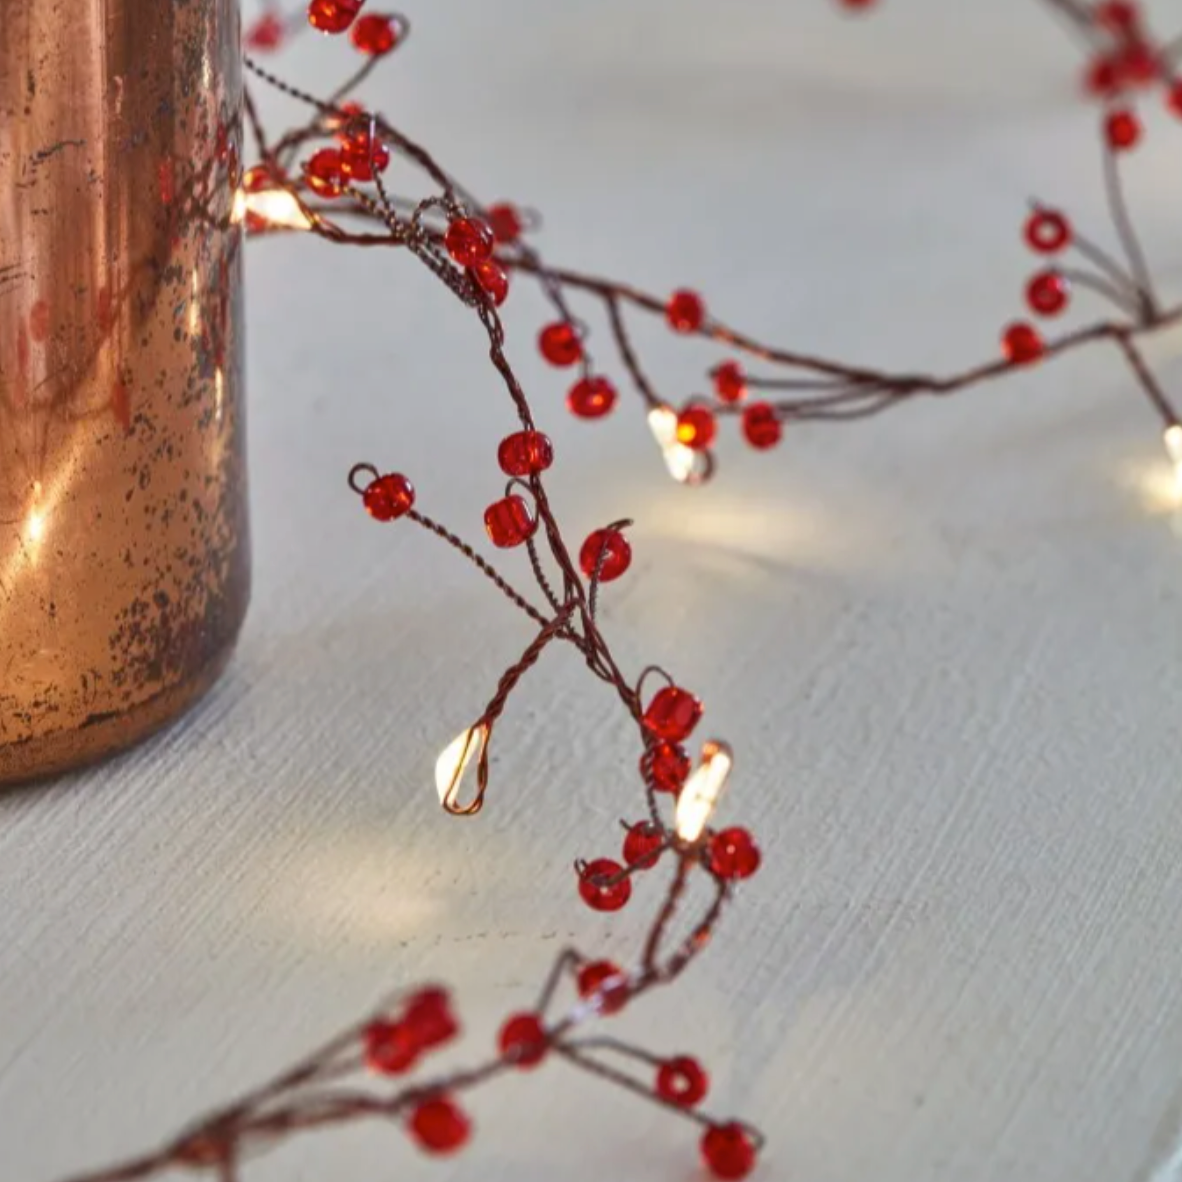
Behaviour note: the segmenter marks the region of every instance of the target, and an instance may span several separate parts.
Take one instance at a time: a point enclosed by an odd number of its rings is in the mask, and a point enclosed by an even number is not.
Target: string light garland
[[[440,804],[458,817],[480,813],[489,787],[489,749],[513,690],[551,644],[572,644],[592,675],[609,686],[636,727],[644,815],[623,825],[618,857],[604,853],[574,862],[571,890],[590,910],[608,913],[638,906],[633,894],[653,900],[627,966],[571,947],[557,955],[531,1007],[508,1014],[485,1058],[470,1068],[434,1075],[425,1072],[432,1055],[461,1036],[461,1020],[449,989],[429,984],[387,999],[372,1013],[256,1090],[199,1121],[162,1148],[112,1167],[78,1175],[72,1182],[132,1182],[182,1167],[237,1182],[247,1160],[296,1134],[369,1119],[401,1122],[407,1137],[428,1156],[460,1152],[477,1132],[464,1104],[467,1092],[503,1075],[562,1061],[696,1123],[702,1164],[717,1179],[742,1179],[755,1169],[764,1141],[759,1131],[741,1119],[708,1115],[698,1108],[709,1094],[708,1069],[688,1052],[659,1054],[598,1032],[598,1025],[643,995],[674,983],[709,943],[737,885],[759,872],[762,852],[746,827],[712,827],[735,760],[725,741],[704,740],[695,767],[686,748],[704,716],[703,702],[656,665],[631,682],[622,672],[601,629],[597,608],[601,587],[627,575],[633,557],[627,521],[609,522],[572,547],[561,531],[542,478],[556,458],[504,353],[505,333],[498,311],[519,275],[539,281],[555,316],[538,330],[537,350],[556,371],[573,371],[566,402],[574,416],[593,421],[614,411],[618,388],[593,362],[591,329],[572,312],[572,295],[598,302],[621,364],[646,411],[649,428],[671,476],[690,485],[710,478],[719,426],[732,417],[753,450],[772,450],[794,422],[868,418],[923,394],[946,396],[1102,340],[1116,345],[1162,424],[1164,445],[1182,480],[1182,423],[1140,351],[1140,339],[1182,321],[1182,308],[1160,305],[1125,200],[1118,160],[1144,139],[1129,93],[1159,86],[1172,113],[1182,117],[1182,94],[1174,71],[1182,43],[1155,41],[1134,4],[1041,0],[1082,32],[1089,51],[1088,89],[1107,100],[1100,135],[1106,190],[1120,245],[1119,259],[1082,236],[1066,212],[1036,202],[1021,230],[1040,266],[1024,288],[1030,314],[1049,319],[1066,313],[1080,288],[1109,302],[1115,316],[1047,341],[1028,319],[1015,320],[1000,333],[1001,357],[944,377],[876,371],[763,344],[716,319],[702,295],[685,287],[662,299],[623,284],[552,267],[527,242],[537,218],[509,203],[479,204],[420,144],[348,97],[379,63],[405,43],[411,28],[400,15],[363,12],[363,0],[312,0],[298,20],[269,7],[244,33],[248,53],[274,52],[301,26],[348,38],[363,63],[328,102],[304,93],[247,59],[253,75],[306,105],[309,120],[271,139],[248,92],[245,111],[259,159],[243,176],[232,214],[254,236],[299,229],[343,245],[399,247],[425,265],[476,318],[520,425],[494,448],[506,484],[484,512],[485,531],[496,549],[524,551],[533,585],[528,596],[452,530],[422,512],[410,477],[360,462],[349,472],[348,484],[375,523],[416,525],[458,552],[537,628],[533,640],[503,674],[484,709],[462,733],[443,746],[434,770]],[[705,337],[777,371],[754,374],[735,356],[721,358],[710,371],[712,393],[673,407],[657,394],[631,341],[626,312],[661,316],[675,335]],[[417,201],[389,194],[382,177],[394,155],[420,168],[434,189]],[[871,10],[875,0],[839,0],[846,10]]]

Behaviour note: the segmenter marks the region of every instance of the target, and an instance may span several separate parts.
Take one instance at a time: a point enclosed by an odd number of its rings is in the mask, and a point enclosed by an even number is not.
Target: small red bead
[[[555,322],[543,328],[539,334],[538,343],[541,354],[551,364],[558,367],[565,367],[575,364],[582,358],[583,352],[581,343],[574,327],[569,322]]]
[[[520,236],[523,230],[523,225],[517,209],[511,204],[502,202],[490,206],[486,211],[487,220],[497,242],[508,244],[516,241]]]
[[[710,839],[708,847],[709,864],[713,872],[721,878],[731,880],[741,880],[752,876],[759,868],[761,861],[760,850],[747,830],[740,827],[732,827],[715,833]]]
[[[594,531],[588,536],[580,550],[579,560],[581,569],[587,578],[592,578],[598,570],[600,582],[610,582],[622,576],[630,566],[632,554],[631,547],[625,536],[618,530],[605,529]]]
[[[1084,87],[1087,92],[1101,98],[1110,96],[1120,89],[1120,80],[1117,67],[1111,57],[1102,55],[1094,58],[1086,64],[1084,76]]]
[[[310,0],[308,7],[308,21],[313,27],[322,32],[330,34],[338,34],[347,30],[354,20],[362,6],[363,0]]]
[[[303,167],[307,186],[318,195],[327,198],[340,196],[343,177],[342,155],[339,150],[332,148],[323,148],[318,150],[305,162]]]
[[[420,1049],[420,1044],[413,1030],[408,1024],[385,1021],[379,1021],[370,1025],[365,1034],[365,1051],[366,1061],[371,1070],[380,1074],[398,1074],[411,1068],[416,1062]]]
[[[476,264],[472,269],[479,285],[490,297],[494,305],[498,307],[503,304],[509,292],[509,281],[507,271],[494,259],[486,259]]]
[[[782,438],[782,425],[775,409],[769,402],[756,402],[745,407],[742,416],[741,428],[745,439],[756,450],[765,450],[774,447]]]
[[[363,181],[372,180],[375,171],[381,173],[388,167],[390,160],[389,150],[380,140],[372,142],[367,128],[343,140],[341,148],[341,172],[349,179]]]
[[[415,499],[414,487],[408,478],[401,474],[393,473],[380,476],[371,482],[363,491],[363,505],[373,518],[383,522],[396,519],[404,515],[413,507]]]
[[[1156,79],[1162,71],[1157,54],[1151,46],[1139,40],[1132,40],[1123,50],[1118,59],[1118,71],[1128,80],[1137,85],[1144,85]]]
[[[1126,108],[1111,112],[1105,119],[1105,135],[1109,147],[1115,151],[1124,151],[1132,149],[1139,141],[1141,136],[1141,126],[1136,114]]]
[[[1097,5],[1093,14],[1096,22],[1110,31],[1117,33],[1129,33],[1139,24],[1140,16],[1137,5],[1126,0],[1108,0]]]
[[[699,404],[692,404],[681,411],[677,418],[676,433],[678,441],[694,451],[705,451],[715,439],[717,431],[717,423],[713,412],[706,406]]]
[[[675,795],[679,794],[691,770],[691,762],[685,750],[678,743],[663,741],[652,746],[641,759],[640,764],[641,776],[648,780],[650,775],[655,790]],[[646,763],[650,772],[646,775]]]
[[[632,885],[629,877],[622,877],[615,881],[607,881],[622,874],[623,866],[611,859],[599,858],[585,864],[579,873],[578,891],[584,902],[593,909],[599,911],[617,911],[627,903],[631,895]]]
[[[277,49],[283,40],[285,28],[282,19],[274,13],[265,13],[254,22],[244,35],[244,41],[247,48],[256,51],[271,51]]]
[[[716,1178],[730,1181],[745,1178],[754,1168],[756,1161],[756,1150],[750,1135],[737,1121],[709,1127],[701,1138],[700,1146],[702,1157],[707,1168]]]
[[[521,477],[532,475],[546,470],[552,465],[554,456],[552,443],[548,436],[541,432],[533,430],[524,430],[505,436],[498,448],[498,462],[503,472],[510,476]]]
[[[382,56],[392,51],[398,43],[399,30],[391,16],[377,14],[371,14],[362,17],[355,23],[350,34],[353,45],[360,51],[371,56]]]
[[[619,966],[609,960],[598,960],[584,963],[577,972],[576,987],[579,995],[584,1001],[597,996],[599,1012],[605,1015],[618,1012],[628,1001],[628,988],[625,976]]]
[[[537,527],[536,517],[525,499],[517,495],[510,495],[488,506],[484,515],[485,530],[493,544],[500,548],[510,548],[523,544],[533,536]]]
[[[1033,211],[1027,220],[1024,229],[1024,237],[1029,247],[1038,253],[1049,254],[1058,252],[1070,244],[1072,236],[1071,225],[1064,215],[1056,210],[1039,208]]]
[[[1044,346],[1041,336],[1033,326],[1023,322],[1016,322],[1006,328],[1002,337],[1002,348],[1005,358],[1013,365],[1029,364],[1038,360],[1043,354]]]
[[[1063,275],[1054,269],[1048,269],[1033,276],[1029,282],[1026,291],[1027,302],[1034,312],[1045,316],[1053,316],[1063,311],[1068,302],[1070,285]]]
[[[510,1016],[502,1026],[499,1037],[499,1045],[502,1055],[513,1059],[514,1065],[520,1068],[531,1068],[542,1062],[547,1050],[547,1036],[540,1015],[531,1011]]]
[[[702,703],[687,691],[676,686],[665,686],[654,695],[643,715],[643,723],[646,729],[658,738],[678,742],[687,738],[695,728],[703,712]]]
[[[688,1056],[677,1056],[661,1063],[658,1069],[655,1086],[657,1095],[668,1102],[684,1107],[692,1107],[705,1098],[708,1090],[708,1075],[697,1060]]]
[[[864,10],[871,7],[875,0],[839,0],[840,5],[848,10],[859,11]]]
[[[747,391],[745,375],[739,363],[734,361],[728,361],[721,364],[714,370],[713,377],[716,394],[721,401],[733,404],[741,401],[746,397]]]
[[[439,1154],[451,1153],[463,1146],[470,1138],[471,1124],[465,1113],[446,1096],[438,1096],[420,1103],[410,1116],[409,1127],[412,1135],[419,1147],[428,1152]]]
[[[600,376],[581,378],[571,388],[567,396],[567,406],[571,413],[577,417],[587,419],[597,419],[605,416],[613,409],[618,397],[615,387],[608,379]]]
[[[1182,119],[1182,77],[1173,83],[1167,94],[1167,106],[1169,111],[1176,116]]]
[[[419,991],[407,1001],[404,1022],[412,1031],[420,1049],[429,1049],[443,1044],[454,1038],[459,1033],[459,1025],[451,1011],[450,998],[446,990],[436,987],[428,987]]]
[[[642,821],[634,824],[629,828],[624,838],[622,856],[628,866],[640,869],[649,869],[657,864],[665,839],[661,829],[650,821]]]
[[[469,217],[457,217],[450,221],[444,237],[444,244],[451,258],[460,266],[471,267],[491,257],[494,246],[493,232],[483,220]]]
[[[666,318],[671,327],[676,331],[684,333],[696,332],[705,320],[705,306],[700,296],[695,292],[688,290],[678,290],[671,295],[666,306]]]

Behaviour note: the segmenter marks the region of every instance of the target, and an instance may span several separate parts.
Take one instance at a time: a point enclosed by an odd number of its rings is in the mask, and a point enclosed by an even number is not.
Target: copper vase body
[[[234,202],[240,171],[241,85],[238,14],[234,0],[4,0],[0,17],[0,784],[33,778],[97,759],[131,744],[179,713],[212,683],[228,659],[245,611],[249,577],[242,387],[241,231]]]

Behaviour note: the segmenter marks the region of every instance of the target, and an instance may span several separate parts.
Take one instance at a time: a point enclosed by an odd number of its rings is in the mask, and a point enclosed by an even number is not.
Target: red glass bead
[[[510,476],[521,477],[532,475],[548,469],[554,461],[553,445],[548,436],[541,432],[532,430],[524,430],[505,436],[498,448],[498,462],[503,472]]]
[[[587,578],[592,578],[598,570],[600,582],[610,582],[622,576],[629,568],[632,555],[631,547],[623,533],[618,530],[605,529],[594,531],[588,536],[580,550],[579,559],[581,569]]]
[[[427,987],[419,991],[407,1001],[404,1022],[411,1029],[420,1049],[429,1049],[443,1044],[454,1038],[459,1032],[459,1025],[451,1010],[450,998],[446,990],[438,987]]]
[[[693,404],[682,410],[678,416],[676,428],[677,440],[691,450],[700,451],[707,449],[716,437],[717,425],[714,414],[708,407],[698,404]]]
[[[1128,80],[1138,85],[1144,85],[1156,79],[1161,71],[1158,56],[1151,46],[1139,40],[1133,40],[1125,47],[1118,59],[1118,71]]]
[[[397,46],[399,31],[392,16],[376,14],[369,14],[356,21],[350,35],[353,45],[360,51],[371,56],[382,56],[392,51]]]
[[[741,401],[747,394],[745,375],[739,363],[734,361],[728,361],[721,364],[714,370],[713,377],[716,394],[721,401],[734,404]]]
[[[684,289],[673,292],[666,305],[666,318],[671,327],[676,331],[684,333],[696,332],[705,320],[705,304],[696,292]]]
[[[691,770],[691,762],[685,750],[676,742],[662,741],[651,747],[642,758],[640,764],[641,775],[648,780],[650,774],[654,790],[675,795],[679,794]],[[646,775],[646,762],[649,768],[649,775]]]
[[[1094,18],[1098,24],[1115,33],[1129,33],[1138,25],[1140,17],[1137,5],[1126,0],[1108,0],[1097,5],[1094,11]]]
[[[540,1063],[545,1056],[547,1049],[547,1036],[540,1015],[531,1011],[510,1016],[502,1026],[499,1037],[499,1045],[502,1055],[512,1058],[514,1065],[520,1068],[531,1068]]]
[[[629,828],[624,838],[622,856],[628,866],[640,869],[647,869],[656,865],[665,839],[661,829],[650,821],[642,821],[634,824]]]
[[[404,515],[413,507],[415,499],[414,487],[408,478],[400,474],[393,473],[380,476],[371,482],[363,491],[363,505],[373,518],[383,522],[396,519]]]
[[[1016,322],[1006,328],[1002,337],[1002,348],[1005,358],[1012,364],[1017,365],[1034,363],[1042,356],[1044,349],[1042,338],[1034,327],[1024,322]]]
[[[483,220],[469,217],[459,217],[451,220],[444,236],[444,244],[450,256],[460,266],[471,267],[491,257],[494,246],[493,232]]]
[[[1126,108],[1111,112],[1105,119],[1105,137],[1110,148],[1115,151],[1124,151],[1132,149],[1139,141],[1141,136],[1141,126],[1136,114]]]
[[[576,978],[576,987],[579,995],[584,1001],[598,996],[598,1008],[600,1013],[605,1015],[617,1012],[626,1004],[628,997],[628,988],[625,976],[619,966],[608,960],[598,960],[585,963],[579,968]]]
[[[608,379],[600,376],[591,376],[579,380],[571,388],[567,396],[567,406],[571,413],[577,417],[587,419],[597,419],[605,416],[613,409],[618,397],[615,387]]]
[[[343,177],[342,156],[339,150],[332,148],[318,149],[303,165],[307,185],[317,195],[328,198],[340,196]]]
[[[428,1152],[439,1154],[451,1153],[463,1146],[470,1137],[471,1126],[468,1117],[455,1103],[445,1096],[438,1096],[422,1102],[415,1108],[410,1118],[409,1127],[412,1135],[418,1146]]]
[[[677,1056],[661,1063],[658,1069],[655,1086],[657,1095],[668,1102],[684,1107],[692,1107],[705,1098],[708,1090],[708,1075],[697,1060],[688,1056]]]
[[[500,548],[510,548],[523,544],[533,536],[537,527],[537,521],[531,508],[523,497],[515,495],[510,495],[489,506],[485,511],[484,520],[487,533],[493,544]]]
[[[665,686],[654,695],[643,715],[643,723],[646,729],[658,738],[678,742],[687,738],[692,732],[703,714],[703,704],[687,691],[676,686]]]
[[[1027,303],[1036,313],[1046,316],[1052,316],[1062,312],[1067,305],[1070,285],[1063,275],[1054,269],[1048,269],[1033,276],[1029,282],[1026,291]]]
[[[340,149],[342,174],[350,179],[362,181],[372,180],[375,171],[381,173],[388,167],[390,160],[390,151],[380,140],[372,141],[367,127],[344,138]]]
[[[1167,106],[1170,112],[1182,119],[1182,79],[1177,79],[1170,88],[1167,94]]]
[[[420,1049],[420,1044],[413,1030],[408,1024],[385,1021],[380,1021],[372,1023],[365,1033],[365,1053],[366,1061],[371,1070],[380,1074],[398,1074],[411,1068],[416,1062]]]
[[[1097,56],[1086,64],[1084,76],[1084,87],[1089,93],[1098,97],[1108,97],[1120,89],[1120,80],[1117,68],[1113,60],[1107,56]]]
[[[310,0],[308,7],[308,21],[313,27],[322,32],[330,34],[338,34],[347,30],[361,9],[363,0]]]
[[[583,356],[582,346],[575,328],[569,322],[555,322],[543,328],[539,334],[538,343],[541,354],[551,364],[558,367],[566,367],[577,363]]]
[[[477,281],[483,290],[487,292],[495,306],[500,307],[507,297],[509,290],[509,281],[507,272],[495,259],[486,259],[476,264],[472,269]]]
[[[244,42],[247,48],[256,51],[272,51],[278,48],[284,37],[284,23],[276,13],[265,13],[254,22],[244,34]]]
[[[782,438],[782,425],[774,407],[766,402],[758,402],[747,405],[743,412],[741,426],[744,437],[751,446],[758,450],[765,450],[775,446]]]
[[[624,868],[612,859],[600,858],[586,863],[579,873],[578,891],[584,902],[593,909],[599,911],[617,911],[629,901],[632,887],[629,877],[622,877],[615,881],[608,881],[622,874]]]
[[[754,1168],[756,1161],[756,1150],[751,1137],[737,1121],[724,1124],[710,1126],[701,1138],[700,1147],[703,1160],[707,1168],[714,1177],[729,1181],[745,1178]]]
[[[516,241],[522,233],[523,225],[517,209],[511,204],[502,202],[490,206],[486,211],[486,217],[497,242],[508,244]]]
[[[1072,235],[1070,223],[1064,215],[1056,210],[1039,208],[1033,211],[1027,220],[1024,229],[1024,236],[1029,247],[1038,253],[1049,254],[1058,252],[1070,244]]]
[[[749,878],[758,870],[761,863],[761,854],[749,831],[740,827],[732,827],[715,833],[710,839],[708,847],[709,864],[713,872],[721,878],[731,880],[739,880]]]

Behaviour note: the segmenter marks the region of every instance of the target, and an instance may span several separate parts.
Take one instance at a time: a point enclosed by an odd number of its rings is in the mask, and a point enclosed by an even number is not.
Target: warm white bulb
[[[441,804],[449,812],[461,814],[478,811],[480,806],[478,796],[472,805],[460,805],[456,803],[465,774],[473,759],[478,759],[483,752],[490,731],[486,724],[481,723],[464,731],[442,751],[437,760],[435,770],[436,787]]]
[[[725,787],[733,766],[733,754],[728,744],[711,739],[703,745],[699,766],[690,776],[679,794],[675,814],[675,825],[678,836],[684,841],[692,842],[697,840],[705,828]]]
[[[247,193],[241,189],[235,194],[232,213],[239,215],[233,220],[238,220],[248,212],[274,226],[305,231],[310,228],[311,222],[292,193],[282,187]]]
[[[684,483],[690,480],[694,473],[697,465],[697,456],[695,452],[677,440],[677,415],[669,406],[659,406],[652,409],[647,416],[650,429],[660,448],[668,470],[675,480]]]
[[[1173,464],[1175,481],[1178,491],[1182,494],[1182,425],[1174,424],[1166,429],[1163,434],[1163,443],[1168,456]]]

